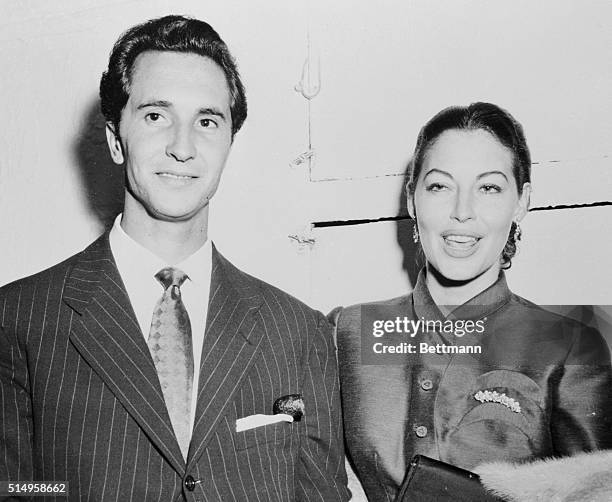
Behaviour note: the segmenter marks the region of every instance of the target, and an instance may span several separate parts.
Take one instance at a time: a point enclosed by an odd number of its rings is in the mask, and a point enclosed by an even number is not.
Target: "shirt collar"
[[[460,306],[453,307],[450,314],[444,315],[431,296],[426,284],[426,271],[424,267],[419,273],[416,284],[412,293],[413,308],[418,318],[422,317],[428,320],[463,319],[477,319],[485,317],[491,314],[507,303],[510,299],[512,294],[508,287],[503,269],[500,273],[496,282]]]
[[[171,266],[179,269],[186,273],[192,283],[205,284],[210,280],[210,272],[212,260],[212,245],[210,239],[194,253],[177,264],[170,264],[136,241],[125,232],[121,226],[122,213],[116,217],[109,235],[112,251],[121,275],[133,279],[139,278],[144,281],[150,280],[157,281],[154,277],[157,272],[165,267]]]
[[[205,243],[195,252],[174,266],[186,273],[193,284],[200,285],[205,284],[210,282],[212,263],[212,244],[210,239],[207,239]]]

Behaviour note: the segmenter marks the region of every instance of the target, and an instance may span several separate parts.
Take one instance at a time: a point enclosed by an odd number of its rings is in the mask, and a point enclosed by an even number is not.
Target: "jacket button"
[[[415,434],[420,438],[422,438],[426,436],[428,432],[427,427],[423,426],[417,426],[415,430]]]
[[[433,388],[433,384],[432,380],[428,379],[426,379],[422,381],[421,385],[422,389],[426,390],[427,391],[432,389]]]
[[[184,479],[184,484],[187,490],[190,491],[194,491],[196,484],[196,482],[194,478],[190,475],[189,475]]]

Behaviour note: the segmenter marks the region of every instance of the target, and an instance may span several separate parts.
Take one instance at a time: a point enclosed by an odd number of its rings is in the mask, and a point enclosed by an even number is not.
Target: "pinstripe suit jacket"
[[[342,433],[335,355],[330,329],[323,316],[281,291],[243,273],[214,251],[207,325],[203,347],[195,424],[188,457],[184,462],[169,419],[156,371],[117,269],[105,234],[82,252],[50,269],[0,288],[0,406],[2,410],[0,445],[0,480],[69,481],[70,500],[145,501],[205,500],[209,501],[348,500],[343,459]],[[292,393],[302,393],[307,408],[302,422],[276,424],[236,433],[235,419],[258,413],[269,414],[275,398]],[[188,488],[188,475],[196,481],[194,490]]]

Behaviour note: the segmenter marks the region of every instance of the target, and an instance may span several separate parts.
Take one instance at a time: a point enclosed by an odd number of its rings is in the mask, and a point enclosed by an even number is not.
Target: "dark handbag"
[[[396,502],[500,502],[503,500],[486,491],[481,484],[477,474],[457,467],[450,464],[421,455],[415,455],[412,459],[407,473],[401,487]]]

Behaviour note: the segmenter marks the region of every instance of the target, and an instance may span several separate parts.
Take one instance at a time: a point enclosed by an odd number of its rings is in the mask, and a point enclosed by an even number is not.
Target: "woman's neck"
[[[461,305],[465,303],[492,285],[497,281],[501,267],[495,266],[491,267],[477,277],[464,281],[456,281],[448,279],[441,274],[432,266],[428,262],[427,267],[426,284],[433,300],[439,306],[449,306],[453,307]]]

